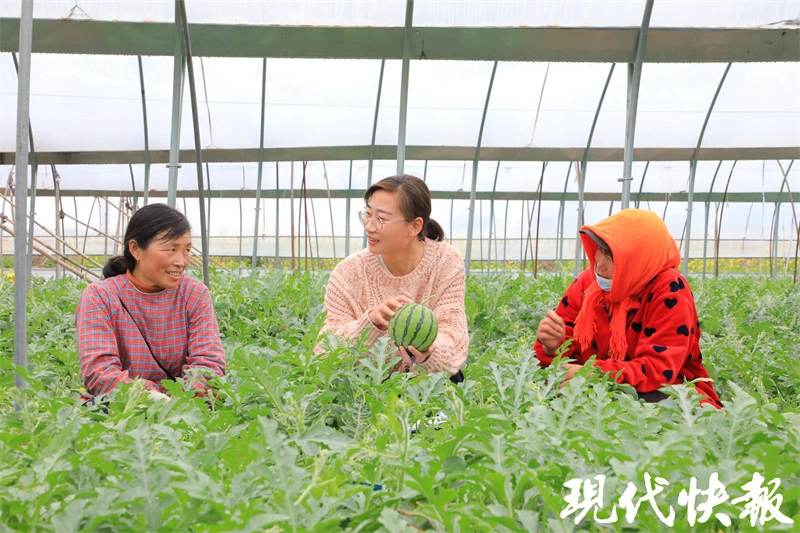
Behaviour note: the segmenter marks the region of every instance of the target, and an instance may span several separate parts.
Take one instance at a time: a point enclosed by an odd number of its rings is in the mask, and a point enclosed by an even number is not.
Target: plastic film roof
[[[574,27],[640,26],[645,0],[543,0],[539,1],[499,0],[415,0],[413,25],[417,26],[516,27],[523,26],[534,27],[551,26]],[[186,0],[189,23],[272,25],[369,26],[404,26],[406,1],[402,0],[349,0],[345,1],[311,0],[239,1],[211,2],[203,0]],[[723,2],[716,0],[660,0],[654,4],[651,27],[750,27],[779,24],[800,18],[800,9],[794,0],[736,1]],[[54,19],[64,18],[140,22],[174,22],[174,2],[167,0],[150,1],[146,0],[38,0],[34,5],[34,17]],[[4,0],[0,4],[0,17],[19,17],[21,1]]]
[[[477,175],[476,224],[489,231],[489,195],[500,195],[496,208],[503,209],[503,230],[519,235],[540,189],[552,208],[542,212],[542,228],[551,237],[556,231],[559,203],[563,195],[570,225],[564,233],[576,231],[577,162],[584,153],[606,80],[608,88],[597,118],[585,178],[587,220],[600,220],[618,203],[622,162],[607,150],[620,154],[626,137],[627,62],[587,61],[499,61],[489,96]],[[263,234],[286,233],[290,223],[287,200],[274,200],[279,191],[300,187],[303,159],[308,159],[307,188],[348,192],[354,204],[349,221],[354,235],[360,230],[354,212],[368,179],[367,149],[372,144],[384,148],[397,146],[401,94],[400,59],[321,59],[270,57],[266,59],[265,150],[311,149],[293,165],[285,160],[264,162],[262,190],[272,191],[276,212],[263,217]],[[37,153],[144,152],[142,82],[144,86],[150,152],[166,152],[170,145],[174,59],[168,55],[141,55],[142,79],[137,55],[32,54],[30,118]],[[725,238],[761,239],[775,207],[766,196],[789,188],[800,196],[800,169],[793,168],[785,180],[775,158],[758,159],[745,150],[784,149],[783,170],[800,154],[800,62],[794,61],[733,62],[725,80],[703,136],[702,149],[729,149],[723,161],[700,160],[696,175],[696,217],[725,205],[718,197],[706,207],[704,194],[730,193]],[[435,154],[427,161],[410,153],[405,170],[425,178],[433,191],[457,197],[434,199],[434,211],[448,234],[464,239],[473,163],[494,62],[411,58],[409,76],[406,145]],[[663,215],[674,235],[680,235],[685,221],[690,158],[727,64],[723,62],[684,63],[679,56],[668,61],[643,63],[634,148],[659,156],[635,158],[631,199]],[[252,231],[261,113],[263,59],[259,57],[198,57],[194,60],[201,144],[206,152],[249,151],[243,161],[206,163],[206,183],[220,195],[211,216],[217,235],[239,235],[240,225]],[[467,1],[415,0],[412,25],[416,28],[563,28],[636,29],[641,25],[645,1]],[[186,12],[191,25],[282,26],[402,29],[407,1],[210,1],[186,0]],[[800,24],[800,4],[796,1],[701,1],[657,0],[649,23],[651,28],[785,28],[794,32]],[[72,0],[34,2],[34,19],[173,24],[175,1]],[[62,189],[69,194],[87,190],[141,192],[145,171],[140,157],[135,164],[58,164]],[[16,132],[17,78],[11,52],[0,52],[0,153],[14,154]],[[552,149],[549,162],[486,159],[493,149]],[[188,83],[184,91],[180,149],[195,149]],[[168,171],[161,161],[150,166],[150,188],[161,193],[167,189]],[[373,180],[396,173],[394,156],[375,154]],[[178,174],[178,190],[197,192],[195,165],[184,164]],[[21,2],[1,0],[0,18],[19,18]],[[329,204],[337,222],[347,219],[342,195]],[[40,168],[38,187],[44,191],[54,187],[50,168]],[[323,160],[314,149],[340,147],[347,155]],[[781,232],[788,234],[793,223],[790,208],[780,211]],[[328,205],[317,197],[319,225],[324,231]],[[435,156],[441,148],[462,148],[459,159]],[[0,176],[4,181],[13,166],[3,163]],[[669,159],[671,149],[682,150],[679,160]],[[221,214],[240,211],[243,221]],[[514,194],[527,202],[506,202]],[[43,221],[52,214],[43,207]]]
[[[32,61],[31,120],[37,151],[144,150],[144,127],[137,57],[34,54]],[[382,62],[374,60],[267,59],[265,147],[370,145]],[[488,108],[482,146],[489,147],[585,147],[599,100],[611,65],[599,63],[499,63]],[[732,65],[707,127],[702,147],[800,147],[800,63],[743,63]],[[416,61],[410,64],[407,145],[476,146],[492,68],[490,62]],[[635,147],[694,148],[725,64],[644,64],[642,73]],[[262,59],[202,58],[196,65],[202,147],[208,148],[258,148],[260,132]],[[172,57],[143,57],[142,62],[145,83],[150,150],[169,149],[172,87]],[[622,147],[625,133],[626,67],[618,64],[613,73],[592,140],[592,147]],[[397,144],[401,62],[392,60],[385,64],[375,144]],[[0,54],[0,151],[15,151],[16,77],[11,54]],[[188,90],[184,93],[181,148],[194,148]]]

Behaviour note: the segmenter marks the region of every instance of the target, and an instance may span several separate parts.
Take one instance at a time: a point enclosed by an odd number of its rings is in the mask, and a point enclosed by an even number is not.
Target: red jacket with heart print
[[[595,279],[594,260],[598,245],[589,235],[581,234],[583,245],[590,260],[590,267],[581,273],[564,294],[555,312],[565,321],[565,339],[575,339],[566,355],[583,365],[592,355],[596,355],[595,366],[615,376],[618,382],[630,384],[640,393],[652,392],[667,384],[677,384],[709,376],[703,364],[699,342],[701,331],[693,295],[686,280],[675,267],[680,263],[680,256],[674,241],[660,218],[649,211],[626,209],[593,226],[584,226],[602,239],[613,253],[614,271],[610,293],[600,289]],[[697,392],[706,397],[703,401],[721,408],[721,403],[710,381],[696,383]],[[554,358],[545,354],[542,344],[537,340],[533,348],[541,366],[548,366]]]

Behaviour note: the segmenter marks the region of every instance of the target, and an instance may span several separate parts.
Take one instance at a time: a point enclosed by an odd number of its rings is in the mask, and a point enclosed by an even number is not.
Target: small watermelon
[[[421,304],[408,304],[401,307],[390,320],[388,329],[389,335],[397,345],[406,348],[410,345],[422,352],[428,349],[435,340],[438,333],[438,321],[432,310]]]

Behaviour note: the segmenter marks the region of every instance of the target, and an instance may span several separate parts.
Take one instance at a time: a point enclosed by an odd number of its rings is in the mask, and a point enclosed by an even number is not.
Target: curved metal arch
[[[470,194],[469,213],[467,229],[467,238],[465,256],[465,274],[469,276],[470,270],[474,218],[475,192],[476,194],[478,166],[480,159],[480,152],[486,117],[490,100],[498,62],[494,61],[493,67],[490,79],[483,111],[481,123],[472,166],[472,180]]]
[[[645,180],[649,167],[650,161],[647,161],[646,164],[640,183],[639,191],[637,197],[636,201],[635,206],[638,209],[640,205],[640,201],[643,189],[643,184]]]
[[[373,123],[372,134],[369,148],[368,159],[367,188],[371,186],[372,182],[374,159],[374,153],[378,120],[379,116],[380,104],[385,67],[385,59],[381,61],[381,64],[376,101]],[[362,248],[366,247],[367,243],[366,233],[363,234],[362,241]]]
[[[706,273],[707,252],[708,236],[708,231],[710,212],[711,195],[717,176],[722,164],[720,160],[715,171],[709,190],[709,194],[705,203],[705,224],[704,237],[703,256],[702,279],[705,279]]]
[[[557,261],[563,261],[564,228],[565,208],[565,200],[569,178],[573,164],[570,160],[565,180],[563,193],[560,200],[557,227],[557,232],[556,232],[558,241],[557,248]],[[561,275],[561,271],[559,268],[559,275]]]
[[[715,277],[719,277],[719,252],[721,229],[722,220],[724,212],[724,207],[727,198],[728,190],[737,161],[734,161],[729,174],[726,184],[723,197],[720,203],[720,213],[716,228],[715,251]]]
[[[586,148],[584,152],[580,168],[578,170],[578,211],[577,218],[578,218],[575,241],[575,249],[574,276],[578,277],[582,249],[578,232],[582,224],[584,209],[584,195],[586,168],[588,163],[588,156],[593,136],[606,93],[615,68],[616,63],[612,63],[597,107],[588,138]]]
[[[794,267],[793,282],[797,284],[798,268],[798,255],[800,255],[800,221],[797,216],[794,205],[794,201],[788,184],[788,171],[784,171],[782,165],[779,160],[778,163],[779,167],[783,175],[785,185],[789,194],[790,203],[793,211],[795,221],[797,237],[795,254]]]
[[[771,276],[774,278],[777,274],[777,246],[779,226],[779,221],[781,202],[776,200],[773,216],[773,226],[771,240],[771,255],[774,261],[771,270]],[[784,179],[781,184],[781,188],[778,194],[782,195],[784,187],[787,185],[787,177],[793,165],[794,160],[791,160],[784,174]]]
[[[686,278],[688,276],[690,256],[691,228],[694,192],[695,179],[698,155],[706,129],[717,99],[731,67],[732,63],[728,63],[723,73],[715,93],[712,99],[700,132],[690,165],[690,173],[688,190],[687,211],[685,227],[685,248],[683,260],[683,273]]]

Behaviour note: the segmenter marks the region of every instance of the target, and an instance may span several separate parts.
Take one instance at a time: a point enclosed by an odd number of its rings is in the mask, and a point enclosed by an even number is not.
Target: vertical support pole
[[[54,245],[55,250],[63,253],[63,246],[59,242],[62,236],[61,225],[62,227],[62,222],[60,210],[61,203],[60,188],[60,177],[56,171],[55,165],[51,165],[52,175],[53,173],[54,189],[55,211],[55,229],[56,241]],[[60,280],[64,271],[59,263],[55,263],[55,279]],[[33,241],[33,231],[30,234],[30,240]],[[32,216],[30,220],[34,220]],[[59,257],[57,253],[55,257]]]
[[[732,64],[729,62],[721,78],[716,91],[713,97],[703,124],[701,130],[696,147],[694,151],[690,165],[690,174],[688,190],[687,207],[686,232],[685,250],[683,260],[683,275],[688,278],[689,271],[690,251],[691,228],[695,179],[698,155],[705,131],[716,101]]]
[[[292,160],[290,170],[290,205],[291,239],[291,269],[294,274],[295,267],[295,240],[294,217],[294,163]],[[276,227],[276,233],[277,231],[277,225]]]
[[[350,160],[349,170],[348,193],[346,200],[345,234],[345,257],[350,256],[350,241],[351,199],[350,193],[352,190],[352,177],[353,161]]]
[[[721,167],[722,161],[719,161],[710,186],[707,199],[705,203],[705,226],[704,235],[703,256],[702,279],[705,279],[706,273],[707,252],[708,236],[708,230],[710,214],[710,210],[711,196],[718,173]]]
[[[104,258],[103,262],[107,261],[108,257],[109,233],[109,201],[107,197],[104,197],[105,203],[105,207],[104,211],[105,215],[104,240]]]
[[[208,238],[208,228],[206,222],[206,208],[204,196],[203,171],[201,146],[195,82],[194,80],[193,61],[191,49],[191,44],[184,0],[178,0],[180,11],[180,17],[185,50],[189,81],[195,146],[195,153],[197,173],[200,217],[203,272],[203,281],[205,285],[209,286],[209,261]]]
[[[537,216],[537,226],[535,240],[535,246],[533,258],[534,269],[533,272],[533,277],[537,279],[538,271],[538,260],[539,238],[540,233],[541,211],[543,191],[543,180],[547,164],[547,161],[542,161],[542,171],[538,188],[539,192]]]
[[[254,230],[253,252],[251,262],[251,268],[255,270],[257,259],[258,227],[261,204],[261,195],[263,168],[263,161],[264,157],[263,153],[264,143],[265,117],[266,78],[267,58],[263,58],[262,67],[261,109],[260,132],[259,155],[258,172],[256,194],[255,221]]]
[[[206,160],[205,165],[206,189],[205,188],[206,196],[206,223],[207,233],[210,243],[211,223],[211,192],[212,190],[210,174],[210,167],[208,162]]]
[[[0,231],[0,274],[4,273],[5,265],[5,260],[4,253],[5,255],[4,244],[4,234]],[[9,192],[10,178],[6,186],[6,190],[4,195],[2,196],[3,206],[0,212],[0,221],[4,221],[5,210],[6,202],[7,202],[5,194],[8,194]],[[10,172],[13,173],[13,168]]]
[[[239,241],[239,255],[238,259],[239,265],[239,275],[241,276],[242,271],[243,255],[242,251],[243,241],[243,211],[242,200],[241,195],[238,199],[239,207],[240,230]],[[251,265],[251,270],[255,266]]]
[[[30,202],[29,212],[30,214],[29,219],[28,234],[30,237],[27,242],[27,261],[25,266],[28,276],[28,284],[30,284],[32,273],[33,242],[36,198],[38,170],[32,127],[30,122],[30,118],[28,115],[28,138],[30,145],[29,152],[31,171]],[[12,57],[17,75],[19,80],[19,66],[16,54],[12,52]]]
[[[132,189],[133,201],[133,205],[134,213],[138,208],[138,197],[136,192],[136,188],[134,174],[132,164],[129,164],[129,170],[131,179]]]
[[[15,285],[14,330],[14,365],[27,369],[27,300],[28,279],[26,249],[27,231],[25,227],[28,171],[30,87],[32,41],[33,23],[33,0],[22,0],[21,10],[19,48],[20,56],[17,97],[17,127],[15,163],[16,168],[15,223]],[[28,383],[15,371],[14,385],[20,389],[26,388]],[[15,403],[15,409],[20,410],[21,406]]]
[[[470,198],[466,248],[465,257],[465,273],[469,276],[470,270],[474,216],[475,199],[476,193],[478,168],[480,157],[480,152],[484,127],[498,62],[494,61],[493,67],[490,79],[481,122],[472,168],[472,180],[470,192]]]
[[[506,199],[506,203],[504,217],[504,226],[503,249],[503,262],[507,261],[507,240],[508,220],[508,216],[510,201]]]
[[[170,147],[170,158],[167,166],[169,170],[167,204],[174,208],[176,204],[178,171],[181,166],[179,160],[181,120],[185,74],[185,63],[184,46],[179,1],[176,0],[175,9],[175,40],[173,78],[172,113]]]
[[[338,260],[337,254],[336,252],[334,218],[332,206],[332,201],[330,189],[330,184],[325,161],[322,161],[323,169],[323,179],[325,181],[328,199],[331,228],[331,235],[333,252],[334,266]],[[319,252],[319,238],[317,233],[317,247]],[[321,259],[318,251],[318,264]],[[317,230],[316,225],[316,218],[315,221],[315,234]],[[313,207],[313,199],[312,201],[312,209]]]
[[[138,56],[138,68],[140,81],[143,117],[144,147],[144,178],[143,201],[143,205],[147,206],[149,198],[150,168],[149,138],[147,114],[145,86],[142,61],[142,57]],[[139,208],[135,204],[135,209]]]
[[[479,245],[479,261],[482,265],[483,261],[483,201],[478,199],[478,205],[479,211],[478,215],[479,231],[479,235],[478,239]]]
[[[275,230],[275,263],[274,268],[279,269],[281,268],[280,261],[280,245],[279,240],[280,236],[279,231],[279,215],[280,199],[277,192],[280,190],[279,179],[279,164],[276,160],[275,164],[276,178],[276,207]]]
[[[454,199],[451,199],[450,213],[449,222],[449,228],[448,237],[452,243],[454,239],[453,235],[453,219],[454,203]]]
[[[628,209],[630,201],[630,190],[632,178],[632,163],[639,90],[641,77],[644,52],[654,0],[647,0],[644,11],[642,23],[638,36],[635,63],[628,65],[628,99],[624,155],[623,176],[618,181],[622,181],[622,194],[621,209]]]
[[[492,195],[490,200],[489,231],[488,253],[487,254],[487,273],[491,272],[491,251],[493,230],[496,231],[496,227],[494,227],[494,212],[496,188],[498,177],[499,175],[500,161],[497,162],[495,177],[493,184]],[[494,261],[497,261],[496,256]]]
[[[397,161],[397,174],[404,174],[406,139],[406,129],[410,59],[411,36],[413,17],[414,0],[406,0],[406,12],[403,41],[402,75],[401,80],[400,110],[398,132]]]
[[[31,182],[29,190],[30,192],[30,201],[28,221],[29,224],[27,244],[27,253],[25,269],[26,269],[28,276],[27,282],[29,286],[32,278],[32,261],[33,251],[34,229],[34,223],[36,212],[37,186],[38,170],[38,166],[35,162],[35,155],[32,154],[33,161],[31,165]]]
[[[77,201],[77,197],[73,195],[73,199],[75,218],[75,234],[74,232],[75,240],[75,249],[77,250],[79,246],[79,230],[77,218],[78,214]]]
[[[565,230],[564,232],[565,216],[565,198],[572,166],[574,162],[570,161],[565,180],[564,188],[560,202],[557,229],[557,234],[556,236],[558,240],[557,247],[557,259],[559,262],[563,261],[563,247]],[[559,276],[561,271],[559,270]]]
[[[374,116],[372,133],[369,152],[367,183],[367,189],[371,186],[373,174],[374,150],[379,113],[383,79],[384,78],[385,60],[381,60],[381,64]],[[362,238],[362,248],[367,247],[367,239],[365,231]]]

